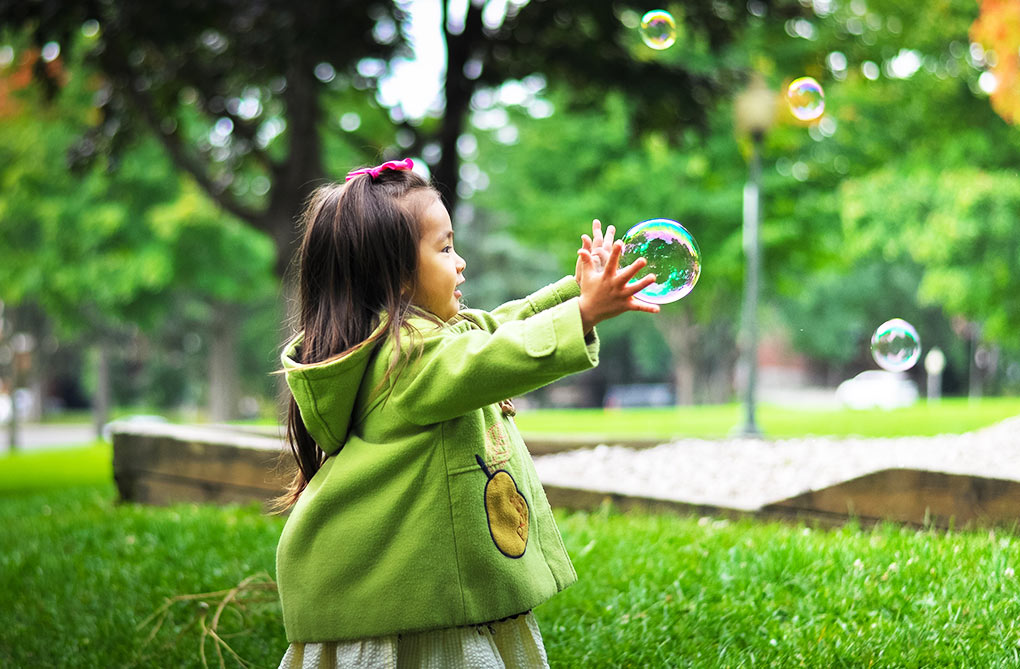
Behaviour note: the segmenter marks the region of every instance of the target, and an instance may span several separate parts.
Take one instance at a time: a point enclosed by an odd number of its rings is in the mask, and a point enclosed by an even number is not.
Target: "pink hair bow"
[[[357,176],[362,174],[366,174],[370,176],[374,179],[378,177],[380,173],[386,170],[411,170],[414,164],[412,159],[408,158],[407,159],[396,161],[388,161],[378,166],[369,168],[364,168],[352,171],[347,174],[345,181],[348,181]]]

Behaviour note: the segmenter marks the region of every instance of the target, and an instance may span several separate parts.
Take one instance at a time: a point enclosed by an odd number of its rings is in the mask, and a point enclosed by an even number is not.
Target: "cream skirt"
[[[532,612],[494,623],[350,641],[317,643],[291,643],[278,669],[404,669],[518,669],[548,668],[547,657],[537,623]]]

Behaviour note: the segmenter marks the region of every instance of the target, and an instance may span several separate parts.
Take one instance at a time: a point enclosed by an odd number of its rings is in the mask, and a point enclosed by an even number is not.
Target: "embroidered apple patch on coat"
[[[481,457],[476,455],[476,460],[487,477],[484,493],[485,508],[491,536],[497,548],[507,557],[518,558],[524,554],[527,544],[529,524],[529,508],[526,500],[519,490],[515,481],[508,471],[500,469],[491,472]]]

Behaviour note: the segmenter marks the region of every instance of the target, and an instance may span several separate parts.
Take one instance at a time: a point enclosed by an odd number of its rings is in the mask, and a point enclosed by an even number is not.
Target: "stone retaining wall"
[[[255,501],[264,503],[283,492],[291,478],[293,470],[281,456],[282,440],[258,430],[239,430],[229,427],[192,426],[156,423],[112,423],[114,479],[122,500],[148,504],[168,504],[177,502],[248,503]]]
[[[1020,516],[1020,481],[907,469],[888,469],[870,473],[819,490],[809,491],[750,510],[586,489],[561,485],[545,485],[552,506],[580,510],[592,510],[607,502],[622,510],[636,510],[736,518],[749,517],[806,521],[827,526],[842,524],[852,517],[866,524],[886,520],[920,526],[951,527],[999,525],[1015,526]],[[122,501],[152,504],[183,502],[218,503],[266,503],[283,492],[295,471],[290,455],[280,458],[284,444],[277,428],[178,425],[157,423],[115,423],[111,426],[114,456],[114,476]],[[578,440],[531,440],[528,445],[536,455],[592,445]],[[628,445],[639,448],[652,444],[637,440]]]

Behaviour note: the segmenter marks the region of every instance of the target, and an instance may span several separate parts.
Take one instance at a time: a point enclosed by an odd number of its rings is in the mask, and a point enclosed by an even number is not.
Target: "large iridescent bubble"
[[[825,110],[824,92],[820,84],[813,77],[801,77],[792,81],[787,90],[786,97],[792,114],[798,119],[804,121],[810,121],[820,118]]]
[[[621,267],[630,264],[642,256],[648,261],[647,267],[637,274],[636,280],[648,273],[656,274],[656,282],[641,291],[635,296],[644,301],[657,304],[664,304],[676,301],[690,293],[699,278],[701,269],[701,255],[699,247],[690,232],[674,220],[658,218],[644,221],[634,226],[623,235],[624,248],[620,263]]]
[[[885,322],[878,327],[871,339],[871,349],[873,357],[880,367],[886,370],[896,372],[903,372],[913,367],[920,358],[921,350],[920,338],[915,328],[905,320],[899,318],[895,318]]]
[[[675,20],[669,12],[657,9],[647,12],[642,16],[640,24],[640,35],[645,44],[654,50],[665,50],[675,43],[677,31]]]

